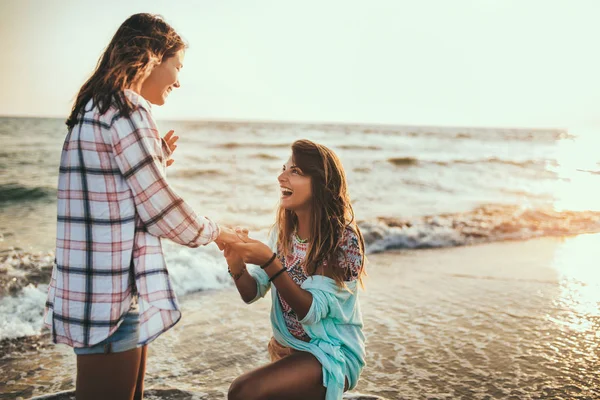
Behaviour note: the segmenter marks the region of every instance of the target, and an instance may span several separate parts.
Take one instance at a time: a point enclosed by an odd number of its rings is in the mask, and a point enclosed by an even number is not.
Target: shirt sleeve
[[[344,269],[344,279],[345,287],[341,287],[332,279],[328,277],[317,275],[311,276],[303,283],[302,288],[310,292],[313,297],[310,309],[305,317],[300,323],[309,325],[317,323],[323,319],[329,317],[336,318],[341,321],[347,321],[351,316],[348,312],[349,307],[353,310],[358,279],[362,270],[363,264],[363,252],[360,245],[358,235],[350,228],[347,227],[342,237],[341,250],[338,259],[338,267]]]
[[[162,151],[164,146],[155,123],[149,111],[140,104],[137,109],[128,117],[121,117],[114,121],[111,127],[111,134],[116,162],[129,187],[132,192],[137,212],[149,233],[156,236],[167,238],[177,243],[191,247],[196,247],[207,244],[216,239],[219,233],[218,225],[206,217],[197,216],[190,206],[182,200],[167,183],[165,172],[166,154]]]
[[[358,279],[361,273],[363,266],[363,251],[360,246],[358,235],[350,228],[346,228],[342,240],[340,247],[339,266],[344,268],[344,281],[353,281]]]
[[[298,322],[304,325],[313,325],[318,323],[325,318],[332,318],[336,319],[342,323],[346,323],[351,320],[356,302],[357,281],[348,282],[345,288],[340,288],[334,280],[328,277],[320,275],[314,275],[305,280],[301,287],[305,290],[311,293],[313,299],[308,312],[304,318]]]
[[[255,297],[251,300],[245,303],[251,304],[264,297],[267,293],[271,287],[271,283],[268,276],[266,272],[256,265],[248,265],[247,268],[249,274],[253,277],[256,282],[257,288],[257,293]]]

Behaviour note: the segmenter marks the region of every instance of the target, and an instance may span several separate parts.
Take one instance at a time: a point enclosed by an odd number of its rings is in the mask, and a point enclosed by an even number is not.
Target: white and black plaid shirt
[[[165,177],[166,161],[170,154],[153,120],[149,103],[135,92],[128,90],[124,93],[137,108],[129,117],[121,116],[115,106],[102,116],[90,101],[84,115],[68,133],[63,146],[59,175],[56,259],[48,292],[44,322],[51,329],[54,343],[63,343],[75,347],[90,347],[107,338],[116,330],[124,314],[129,310],[132,298],[137,292],[140,316],[140,344],[147,344],[174,325],[181,317],[176,297],[169,278],[161,246],[160,236],[186,246],[195,247],[209,243],[217,238],[220,228],[211,220],[198,216],[169,186]]]

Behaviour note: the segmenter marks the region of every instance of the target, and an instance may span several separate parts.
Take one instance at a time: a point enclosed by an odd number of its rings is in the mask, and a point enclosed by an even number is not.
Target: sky
[[[600,131],[600,50],[600,0],[363,0],[315,0],[293,1],[284,0],[164,1],[63,1],[1,0],[0,5],[0,36],[2,40],[2,60],[0,67],[0,115],[66,117],[79,87],[83,84],[119,25],[130,15],[137,12],[159,13],[190,43],[180,77],[181,87],[172,93],[167,104],[154,110],[157,119],[302,121],[416,125],[524,127],[552,127]]]

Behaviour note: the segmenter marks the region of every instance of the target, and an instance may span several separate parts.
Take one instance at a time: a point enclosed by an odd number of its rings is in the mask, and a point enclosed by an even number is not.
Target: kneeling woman
[[[271,247],[248,237],[245,230],[239,232],[244,243],[229,244],[224,250],[232,277],[243,300],[249,304],[262,297],[271,289],[272,301],[271,317],[273,336],[268,347],[272,363],[245,374],[235,380],[229,391],[228,399],[341,399],[344,391],[355,387],[365,363],[365,353],[362,317],[356,291],[364,273],[364,241],[355,220],[347,191],[346,178],[340,161],[330,149],[307,140],[301,140],[292,144],[292,154],[278,178],[282,194]]]

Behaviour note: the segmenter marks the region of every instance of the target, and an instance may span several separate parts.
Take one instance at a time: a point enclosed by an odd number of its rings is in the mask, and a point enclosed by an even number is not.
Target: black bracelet
[[[269,259],[267,263],[261,266],[261,269],[265,269],[266,268],[274,261],[277,255],[275,254],[277,253],[273,253],[272,257]]]
[[[275,279],[281,274],[285,271],[287,271],[286,268],[283,268],[279,271],[269,279],[269,282],[273,282],[274,280]]]

